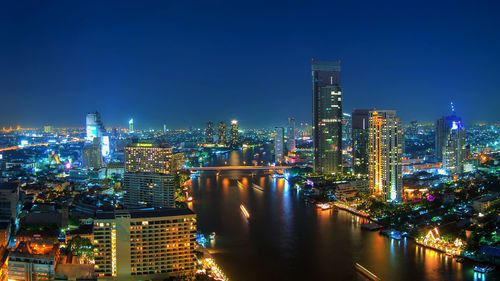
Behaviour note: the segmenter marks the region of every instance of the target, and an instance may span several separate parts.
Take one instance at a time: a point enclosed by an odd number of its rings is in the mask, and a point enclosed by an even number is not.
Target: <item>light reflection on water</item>
[[[202,173],[198,181],[193,181],[193,208],[198,214],[198,228],[207,235],[213,231],[217,233],[215,243],[211,245],[216,251],[215,257],[231,280],[367,280],[352,267],[357,261],[383,280],[500,280],[491,274],[486,275],[474,274],[470,263],[460,264],[443,254],[416,245],[411,241],[404,239],[398,241],[390,239],[375,232],[365,231],[360,228],[361,224],[366,223],[366,219],[358,217],[344,211],[322,211],[313,206],[307,206],[287,180],[266,175],[235,172],[224,172],[218,176],[214,173]],[[250,219],[246,220],[239,208],[239,204],[244,204],[250,214]],[[253,182],[264,188],[263,192],[252,188]],[[241,181],[244,187],[238,188],[237,180]]]

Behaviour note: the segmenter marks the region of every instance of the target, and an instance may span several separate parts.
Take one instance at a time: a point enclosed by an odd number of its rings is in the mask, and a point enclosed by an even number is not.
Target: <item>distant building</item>
[[[288,125],[286,131],[286,143],[287,151],[290,152],[294,152],[296,148],[296,127],[295,118],[291,117],[292,118],[288,118]]]
[[[333,62],[317,61],[313,60],[312,64],[313,120],[314,172],[321,174],[329,174],[342,172],[342,90],[340,84],[340,62]]]
[[[224,145],[226,144],[226,126],[225,122],[221,121],[218,125],[218,140],[219,144]]]
[[[454,111],[452,115],[443,117],[436,121],[436,157],[442,160],[442,167],[450,174],[460,174],[464,172],[464,167],[466,150],[465,137],[465,128],[460,117],[456,116]]]
[[[190,209],[159,209],[157,210],[138,210],[134,211],[118,210],[114,212],[98,213],[94,223],[95,272],[100,279],[131,280],[164,280],[169,277],[190,276],[195,275],[196,221],[196,216]]]
[[[215,131],[214,130],[213,123],[212,121],[208,121],[207,124],[207,126],[205,130],[205,138],[207,143],[213,143],[214,141],[214,135]]]
[[[134,122],[133,118],[131,119],[130,119],[128,123],[129,123],[129,133],[134,133]]]
[[[229,145],[234,148],[238,147],[239,145],[239,125],[237,120],[232,120],[231,123],[230,130],[230,134]]]
[[[370,111],[369,122],[369,184],[371,192],[387,201],[400,201],[402,197],[402,163],[401,159],[402,155],[402,127],[400,119],[396,115],[396,111],[392,110],[386,110],[382,111]]]
[[[282,127],[276,127],[275,130],[274,147],[275,159],[275,163],[280,163],[284,161],[284,128]]]

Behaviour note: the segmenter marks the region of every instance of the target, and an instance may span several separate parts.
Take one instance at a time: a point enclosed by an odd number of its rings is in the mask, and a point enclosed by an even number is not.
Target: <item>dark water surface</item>
[[[359,263],[384,280],[500,280],[491,274],[485,275],[474,274],[471,263],[460,264],[446,255],[418,246],[410,241],[403,240],[397,241],[360,228],[364,220],[344,211],[323,211],[305,204],[298,193],[289,185],[287,180],[260,173],[233,171],[226,171],[218,175],[214,172],[205,172],[193,180],[193,200],[192,207],[198,215],[198,229],[206,234],[216,232],[216,239],[211,248],[217,262],[230,279],[239,281],[250,280],[368,280],[353,268],[355,263]],[[250,159],[240,152],[228,153],[226,161],[234,165]],[[240,204],[244,205],[250,214],[250,218],[246,219],[240,210]],[[252,188],[252,182],[263,187],[263,191]],[[256,157],[252,150],[249,157]],[[238,181],[242,183],[242,187],[238,185]]]

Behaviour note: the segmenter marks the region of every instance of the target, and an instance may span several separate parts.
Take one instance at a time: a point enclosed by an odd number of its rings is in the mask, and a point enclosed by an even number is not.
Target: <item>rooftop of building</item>
[[[129,214],[131,218],[145,218],[164,217],[173,216],[192,215],[196,214],[188,208],[157,208],[155,209],[151,208],[149,209],[139,209],[121,210],[117,210],[113,212],[97,212],[96,217],[98,219],[114,219],[118,215],[124,215]]]
[[[483,197],[483,198],[476,200],[476,202],[482,202],[480,203],[491,201],[497,199],[499,196],[500,198],[500,193],[496,193],[496,194],[491,195]]]
[[[14,190],[18,188],[19,184],[16,182],[0,182],[0,190]]]

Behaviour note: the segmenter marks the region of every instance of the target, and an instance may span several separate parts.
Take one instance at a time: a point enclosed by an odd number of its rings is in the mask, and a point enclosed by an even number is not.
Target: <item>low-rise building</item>
[[[195,273],[196,215],[189,209],[144,209],[142,210],[116,210],[112,212],[106,212],[98,213],[93,228],[94,237],[95,271],[100,280],[162,280],[171,276],[191,276]]]
[[[496,203],[500,201],[500,193],[498,193],[488,196],[486,196],[478,200],[473,201],[473,205],[474,209],[478,212],[482,212],[482,213],[486,212],[489,207]]]
[[[8,280],[22,280],[26,281],[45,280],[53,280],[55,276],[55,268],[58,255],[58,246],[53,244],[48,243],[45,241],[39,240],[41,241],[21,242],[14,251],[10,252],[8,258],[8,272],[7,274]]]

